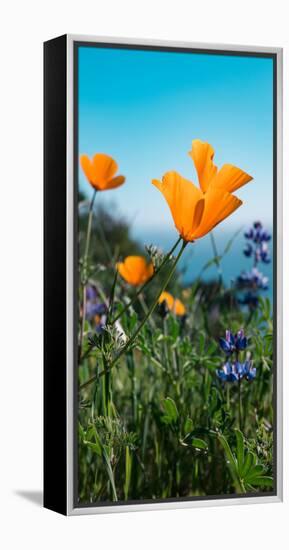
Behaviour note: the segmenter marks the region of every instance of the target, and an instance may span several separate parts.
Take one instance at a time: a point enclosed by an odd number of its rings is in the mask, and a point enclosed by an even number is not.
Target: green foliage
[[[235,430],[236,441],[235,448],[235,454],[232,450],[225,436],[221,434],[216,435],[224,451],[229,469],[237,492],[244,493],[252,491],[257,487],[262,487],[263,489],[267,487],[272,488],[273,486],[273,478],[267,475],[266,474],[266,469],[263,465],[258,463],[256,455],[250,451],[246,451],[244,444],[244,437],[241,431]]]
[[[269,299],[260,299],[258,307],[252,312],[240,308],[233,291],[224,288],[220,275],[220,263],[224,254],[229,254],[234,235],[221,255],[214,253],[212,263],[216,265],[216,279],[206,284],[200,277],[184,290],[181,285],[177,271],[170,281],[169,290],[186,305],[186,318],[179,318],[171,312],[162,317],[157,306],[134,340],[135,333],[173,264],[169,261],[143,292],[141,301],[136,296],[136,289],[127,285],[115,271],[115,262],[127,254],[146,254],[145,250],[131,240],[128,224],[97,208],[93,226],[88,269],[90,282],[96,286],[100,299],[108,307],[108,319],[103,330],[97,333],[93,319],[85,320],[79,331],[83,330],[79,370],[79,447],[78,458],[79,502],[174,498],[194,496],[265,493],[273,490],[273,400],[272,363],[273,359],[272,308]],[[224,355],[220,350],[218,340],[229,327],[235,333],[243,327],[250,342],[246,351],[239,354],[242,361],[249,354],[258,373],[254,381],[243,380],[240,388],[236,383],[223,384],[215,374],[224,362]],[[165,256],[150,245],[146,250],[158,270]],[[87,215],[86,206],[80,219],[80,253],[83,253]],[[81,305],[83,291],[80,287],[79,297]],[[131,343],[122,355],[127,342]]]

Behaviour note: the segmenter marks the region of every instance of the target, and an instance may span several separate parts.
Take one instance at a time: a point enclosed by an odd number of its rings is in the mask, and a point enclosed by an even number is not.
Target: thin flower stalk
[[[216,242],[213,232],[212,230],[210,233],[210,237],[213,251],[214,255],[214,261],[217,269],[219,281],[222,289],[223,287],[223,276],[221,262],[220,257],[218,253]]]
[[[82,352],[83,337],[84,333],[84,329],[86,314],[86,292],[87,278],[88,280],[87,273],[87,266],[89,250],[90,241],[92,225],[93,215],[93,210],[96,194],[96,188],[93,193],[89,208],[88,221],[87,227],[85,247],[83,259],[83,264],[82,271],[81,280],[83,299],[82,314],[80,335],[79,340],[79,360],[80,360]]]

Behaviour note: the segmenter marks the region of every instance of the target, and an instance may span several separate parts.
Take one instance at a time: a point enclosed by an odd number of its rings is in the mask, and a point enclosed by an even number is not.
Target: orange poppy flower
[[[115,160],[106,154],[98,153],[93,156],[91,161],[87,155],[80,155],[80,164],[90,184],[98,191],[104,191],[118,187],[125,182],[125,177],[121,175],[115,176],[118,169],[118,166]]]
[[[184,241],[193,241],[204,236],[222,221],[234,212],[243,202],[231,193],[236,190],[254,178],[239,168],[229,164],[224,164],[220,170],[213,164],[214,150],[210,144],[197,140],[193,140],[190,154],[195,165],[200,185],[200,189],[191,182],[174,171],[166,172],[161,181],[155,180],[151,181],[163,194],[170,208],[176,227]]]
[[[118,271],[125,281],[134,286],[138,286],[143,284],[151,278],[154,272],[154,268],[152,263],[147,263],[145,259],[141,256],[129,256],[125,258],[124,262],[117,263],[117,267]]]
[[[159,303],[166,302],[168,309],[174,313],[178,316],[182,316],[186,314],[186,309],[184,305],[179,299],[175,299],[171,294],[166,291],[163,291],[160,296],[159,299]]]

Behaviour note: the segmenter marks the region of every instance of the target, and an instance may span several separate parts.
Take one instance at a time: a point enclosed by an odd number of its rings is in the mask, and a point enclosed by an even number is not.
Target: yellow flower
[[[163,194],[170,208],[175,225],[183,240],[188,242],[203,237],[222,221],[234,212],[243,202],[231,193],[250,181],[252,177],[240,169],[230,164],[224,164],[219,171],[213,162],[214,150],[211,145],[200,140],[193,140],[190,154],[195,165],[199,180],[200,190],[192,182],[184,178],[175,171],[166,172],[161,181],[155,180],[151,181]]]
[[[121,186],[125,181],[125,177],[121,175],[115,176],[118,169],[118,166],[115,160],[106,154],[98,153],[93,156],[91,161],[87,155],[80,155],[80,164],[90,184],[98,191],[103,191],[115,188]]]
[[[125,281],[134,286],[138,286],[143,284],[151,278],[154,272],[154,268],[152,263],[147,263],[145,259],[141,256],[129,256],[125,258],[124,262],[117,263],[117,267],[118,271]]]
[[[178,316],[182,316],[186,314],[186,309],[183,303],[178,299],[174,298],[171,294],[166,291],[163,291],[160,296],[159,298],[159,302],[160,304],[165,301],[167,305],[168,309],[174,313]]]

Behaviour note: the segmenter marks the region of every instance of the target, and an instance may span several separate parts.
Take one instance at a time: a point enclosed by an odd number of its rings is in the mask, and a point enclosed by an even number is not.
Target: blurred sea
[[[238,275],[243,271],[247,271],[251,270],[253,264],[253,260],[244,256],[243,251],[246,241],[244,237],[244,227],[240,231],[236,228],[232,233],[224,232],[221,227],[215,229],[213,233],[218,255],[222,256],[227,245],[234,235],[236,235],[233,242],[231,244],[230,249],[223,257],[221,261],[222,276],[224,282],[227,287],[231,286]],[[200,273],[203,268],[214,256],[210,234],[192,244],[188,245],[180,261],[179,266],[182,273],[182,280],[185,285],[191,284]],[[176,241],[177,235],[176,230],[148,229],[140,229],[139,227],[132,230],[132,235],[142,246],[152,244],[157,246],[166,252],[171,248]],[[272,302],[273,290],[273,266],[272,262],[273,252],[273,243],[272,239],[268,242],[270,250],[271,262],[268,264],[259,263],[258,268],[263,274],[269,278],[269,287],[267,291],[262,291],[260,295],[269,297]],[[216,264],[212,264],[202,274],[202,278],[207,281],[216,279],[218,276]]]

